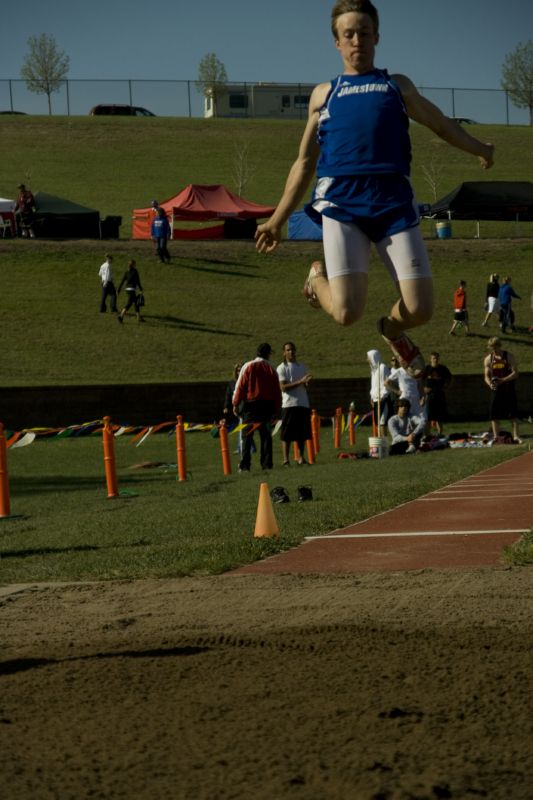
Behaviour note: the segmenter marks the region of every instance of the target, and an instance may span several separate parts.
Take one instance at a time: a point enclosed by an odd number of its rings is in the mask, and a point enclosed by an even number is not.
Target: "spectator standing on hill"
[[[489,408],[489,417],[491,422],[494,440],[500,434],[500,419],[506,419],[511,420],[513,442],[521,444],[518,432],[516,386],[518,375],[517,363],[512,353],[502,349],[501,342],[498,337],[491,337],[488,342],[489,353],[484,360],[484,381],[491,390]]]
[[[439,436],[443,435],[443,422],[447,420],[448,413],[447,409],[446,390],[451,384],[452,380],[452,375],[449,369],[444,365],[440,363],[440,355],[437,351],[430,354],[430,363],[425,369],[422,376],[423,395],[422,400],[425,410],[425,415],[427,419],[426,434],[430,433],[431,422],[435,424]]]
[[[311,437],[311,413],[307,388],[312,377],[306,366],[296,360],[296,345],[292,342],[286,342],[283,346],[283,362],[276,368],[282,393],[282,416],[281,435],[283,458],[283,466],[290,466],[290,443],[296,441],[299,453],[297,461],[299,465],[305,464],[305,444]]]
[[[167,241],[171,238],[171,228],[165,210],[161,207],[159,207],[151,225],[151,236],[156,246],[156,253],[162,263],[170,263],[170,256],[167,245]]]
[[[486,287],[486,295],[485,306],[486,314],[482,324],[484,328],[487,324],[491,316],[499,312],[499,289],[500,291],[499,275],[493,272],[490,277]]]
[[[140,315],[140,310],[143,300],[143,290],[140,279],[135,260],[131,260],[118,288],[118,295],[125,284],[127,299],[126,304],[117,317],[119,322],[122,323],[124,316],[132,306],[135,308],[136,317],[138,322],[144,322],[144,318]]]
[[[455,289],[453,302],[454,306],[454,320],[451,328],[449,332],[450,335],[455,335],[455,332],[458,327],[464,327],[465,329],[466,335],[470,335],[468,317],[466,287],[467,286],[466,281],[460,279],[459,286]]]
[[[510,327],[513,334],[516,330],[515,325],[515,316],[512,307],[512,302],[513,298],[522,299],[515,291],[511,284],[511,277],[507,276],[503,280],[502,284],[499,291],[500,315],[500,329],[502,333],[506,333],[507,327]]]
[[[325,263],[313,261],[302,292],[312,307],[320,307],[338,323],[345,326],[355,323],[363,313],[367,295],[371,243],[374,243],[396,286],[399,297],[387,315],[378,320],[378,329],[405,368],[417,376],[423,370],[424,362],[419,350],[405,332],[429,321],[433,311],[433,284],[428,256],[419,227],[419,216],[410,181],[411,146],[408,132],[409,118],[425,126],[454,147],[478,157],[484,169],[493,164],[494,146],[476,139],[419,93],[410,79],[403,75],[391,75],[374,65],[375,48],[379,40],[379,19],[377,10],[370,0],[338,0],[333,7],[331,17],[333,38],[342,60],[343,73],[333,80],[315,87],[310,98],[308,119],[297,157],[290,170],[283,194],[273,215],[256,230],[257,251],[270,253],[281,240],[283,226],[305,196],[316,169],[318,178],[313,198],[306,211],[322,223]]]
[[[35,216],[35,200],[31,191],[26,188],[24,184],[19,184],[18,187],[19,192],[16,203],[15,209],[15,213],[19,215],[23,238],[35,238],[33,227]]]
[[[102,285],[102,291],[100,307],[100,312],[104,314],[107,310],[107,297],[110,297],[110,311],[117,314],[117,293],[113,277],[112,264],[113,258],[110,254],[106,254],[106,261],[100,266],[99,275]]]
[[[269,362],[272,352],[271,344],[263,343],[258,346],[256,359],[244,363],[237,380],[232,402],[235,416],[241,416],[247,427],[244,431],[244,446],[239,468],[239,472],[250,471],[251,460],[252,434],[257,427],[260,437],[260,462],[263,469],[271,469],[273,465],[272,440],[270,425],[274,418],[279,415],[281,407],[281,391],[277,372]]]

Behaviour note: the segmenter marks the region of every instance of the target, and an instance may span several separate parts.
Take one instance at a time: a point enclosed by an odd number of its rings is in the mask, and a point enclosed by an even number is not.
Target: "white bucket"
[[[389,456],[389,445],[387,439],[379,437],[369,437],[368,441],[369,445],[369,458],[375,458],[380,459]]]

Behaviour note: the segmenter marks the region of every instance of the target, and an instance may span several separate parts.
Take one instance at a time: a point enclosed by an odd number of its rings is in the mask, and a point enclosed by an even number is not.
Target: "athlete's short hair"
[[[371,17],[373,22],[376,35],[379,31],[379,17],[377,9],[370,0],[337,0],[332,10],[331,17],[331,28],[333,36],[337,41],[338,36],[337,31],[337,20],[339,16],[346,13],[353,12],[364,13]]]

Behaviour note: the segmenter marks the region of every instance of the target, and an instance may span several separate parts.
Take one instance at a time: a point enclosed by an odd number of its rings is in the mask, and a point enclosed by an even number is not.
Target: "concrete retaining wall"
[[[59,427],[86,422],[109,415],[115,423],[141,425],[173,420],[180,413],[185,421],[209,423],[220,420],[225,394],[226,382],[200,383],[108,385],[88,386],[0,388],[0,421],[10,430],[33,427]],[[323,417],[333,416],[337,407],[347,410],[349,403],[353,400],[357,413],[364,413],[370,409],[368,379],[338,379],[324,380],[316,379],[311,383],[310,396],[312,406]],[[481,374],[456,376],[447,396],[451,421],[487,419],[489,395]],[[533,373],[522,373],[517,384],[520,417],[524,418],[533,415]]]

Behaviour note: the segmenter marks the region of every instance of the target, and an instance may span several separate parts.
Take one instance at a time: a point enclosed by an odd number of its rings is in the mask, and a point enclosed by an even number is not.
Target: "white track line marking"
[[[453,531],[449,530],[437,531],[411,532],[407,531],[403,532],[373,533],[332,534],[328,535],[307,536],[304,540],[331,539],[386,538],[403,537],[419,537],[452,536],[459,535],[468,536],[472,535],[501,534],[514,533],[519,534],[527,532],[530,529],[524,528],[518,529],[471,530],[467,531]]]
[[[419,498],[412,502],[418,502],[420,501],[425,502],[449,500],[455,499],[456,500],[473,500],[480,499],[479,493],[473,494],[460,494],[448,493],[437,496],[428,496]],[[533,497],[533,493],[527,494],[506,494],[505,499],[506,500],[514,498]],[[483,497],[484,502],[491,500],[501,502],[502,498],[487,495]]]

